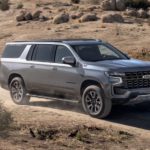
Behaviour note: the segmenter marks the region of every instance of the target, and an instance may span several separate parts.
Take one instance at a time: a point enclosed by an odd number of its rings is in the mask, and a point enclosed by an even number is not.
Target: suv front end
[[[111,84],[112,102],[116,104],[135,104],[144,102],[150,100],[150,71],[133,71],[134,69],[133,67],[132,71],[124,72],[116,72],[106,73]]]

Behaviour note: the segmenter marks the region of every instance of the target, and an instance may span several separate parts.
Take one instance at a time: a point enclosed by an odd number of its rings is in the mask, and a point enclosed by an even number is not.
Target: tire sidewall
[[[106,99],[102,90],[100,87],[93,85],[89,86],[84,90],[82,97],[82,104],[83,108],[85,111],[86,112],[91,116],[97,118],[103,118],[107,116],[107,114],[104,114],[105,112],[106,107],[110,107],[109,109],[110,109],[109,111],[108,109],[108,114],[109,114],[111,109],[111,108],[111,104],[112,106],[111,101],[110,99]],[[98,96],[100,96],[102,100],[102,106],[101,110],[98,114],[94,114],[96,115],[90,113],[90,112],[87,108],[85,100],[85,97],[88,91],[89,92],[91,90],[93,90],[97,92]],[[109,106],[105,106],[108,104],[109,104]]]
[[[12,99],[14,103],[21,105],[23,105],[28,104],[29,100],[29,98],[25,95],[27,94],[23,80],[19,77],[14,77],[16,78],[13,78],[9,85],[10,93]],[[18,84],[21,84],[23,92],[23,95],[21,100],[20,101],[20,102],[15,101],[12,94],[11,89],[12,84],[15,82],[16,82],[16,81],[20,83]]]

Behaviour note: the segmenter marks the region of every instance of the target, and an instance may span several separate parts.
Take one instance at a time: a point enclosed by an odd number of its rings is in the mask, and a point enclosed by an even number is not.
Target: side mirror
[[[62,61],[64,64],[68,64],[72,66],[74,66],[76,62],[75,58],[71,56],[66,56],[68,57],[64,57],[63,56]]]

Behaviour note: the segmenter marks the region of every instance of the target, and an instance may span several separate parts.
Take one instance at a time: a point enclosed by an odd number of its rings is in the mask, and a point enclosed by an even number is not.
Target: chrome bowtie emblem
[[[145,75],[144,74],[143,79],[150,79],[150,75]]]

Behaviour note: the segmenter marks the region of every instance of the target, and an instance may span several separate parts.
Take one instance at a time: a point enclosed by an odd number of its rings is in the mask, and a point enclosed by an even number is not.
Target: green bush
[[[8,128],[12,122],[13,121],[11,113],[5,108],[1,102],[0,103],[0,131],[1,131]]]
[[[146,9],[146,8],[150,7],[150,4],[148,0],[126,0],[126,6],[129,7],[138,8],[142,8]]]
[[[9,9],[9,0],[0,0],[0,10],[4,11]]]

